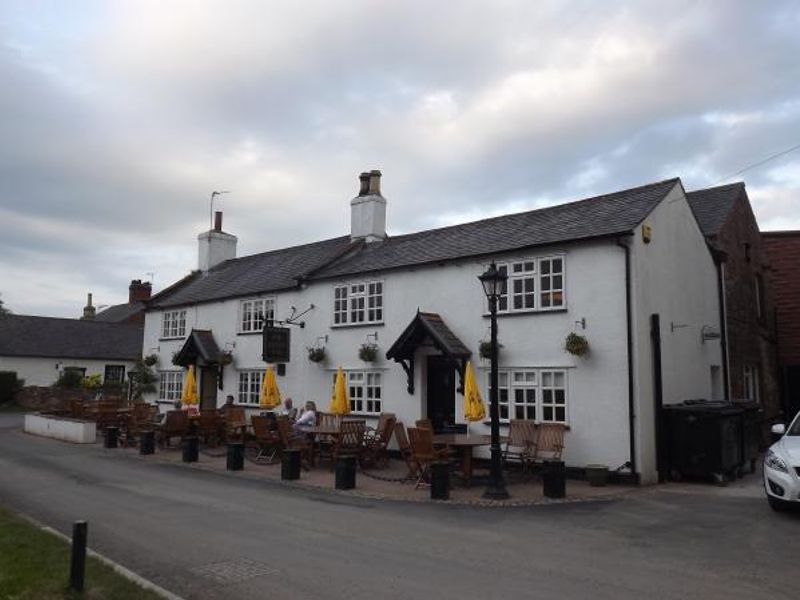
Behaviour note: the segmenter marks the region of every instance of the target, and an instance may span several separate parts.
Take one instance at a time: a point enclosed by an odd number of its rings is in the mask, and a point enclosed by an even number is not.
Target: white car
[[[783,436],[769,448],[764,458],[764,484],[768,502],[774,510],[781,510],[791,505],[800,506],[800,413],[797,414],[788,429],[782,424],[776,424],[772,426],[772,434]]]

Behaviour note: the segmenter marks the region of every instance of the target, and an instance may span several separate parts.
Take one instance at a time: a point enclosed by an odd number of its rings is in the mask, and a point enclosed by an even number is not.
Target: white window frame
[[[176,339],[185,337],[186,333],[186,309],[176,309],[162,312],[162,322],[161,339]]]
[[[568,370],[560,368],[521,367],[500,369],[498,373],[498,403],[500,422],[507,423],[513,419],[528,419],[540,423],[561,423],[567,425],[569,420]],[[487,399],[491,393],[491,385],[487,377]],[[561,385],[556,385],[556,379],[561,379]]]
[[[263,370],[252,369],[254,370],[242,370],[238,371],[237,384],[237,404],[252,406],[258,406],[260,402],[260,391],[264,373]]]
[[[273,295],[269,297],[240,300],[238,327],[238,333],[262,333],[266,320],[274,320],[276,299]]]
[[[351,414],[377,416],[383,411],[383,395],[384,373],[380,370],[344,370],[350,404]],[[336,374],[332,373],[334,384]]]
[[[498,299],[498,314],[559,311],[567,309],[566,276],[566,256],[561,254],[512,260],[497,263],[497,270],[505,273],[508,278]],[[560,261],[561,270],[553,272],[553,261]],[[561,303],[554,305],[553,301],[558,298]]]
[[[159,371],[159,401],[166,402],[173,402],[181,399],[184,374],[183,370],[170,370],[166,371]]]
[[[355,281],[334,285],[333,326],[356,325],[367,325],[382,324],[384,320],[384,306],[385,284],[382,279]]]

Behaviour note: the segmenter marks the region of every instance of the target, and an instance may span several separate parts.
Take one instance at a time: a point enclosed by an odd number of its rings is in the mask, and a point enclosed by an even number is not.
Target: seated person
[[[287,397],[284,402],[284,407],[283,414],[292,422],[296,421],[297,415],[297,409],[293,407],[293,402],[291,397]]]
[[[299,416],[293,426],[295,430],[301,432],[306,429],[315,425],[316,423],[316,407],[314,401],[308,401],[305,406],[305,410]]]

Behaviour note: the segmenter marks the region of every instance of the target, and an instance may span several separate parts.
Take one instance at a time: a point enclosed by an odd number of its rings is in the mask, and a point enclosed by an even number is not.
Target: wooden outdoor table
[[[320,439],[328,436],[335,438],[339,436],[340,432],[338,428],[322,426],[313,426],[309,427],[301,427],[296,429],[297,432],[310,434],[312,437],[311,466],[314,466],[315,457],[319,449],[319,445]]]
[[[435,434],[433,438],[434,445],[445,445],[460,450],[461,455],[462,475],[465,484],[469,485],[472,477],[472,469],[473,447],[486,446],[491,445],[491,436],[479,434]],[[502,443],[507,438],[501,438]]]

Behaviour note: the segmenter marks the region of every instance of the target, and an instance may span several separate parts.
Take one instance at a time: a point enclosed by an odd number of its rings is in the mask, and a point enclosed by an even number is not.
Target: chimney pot
[[[82,320],[94,320],[96,313],[96,309],[92,305],[92,293],[87,293],[87,305],[84,307],[83,312]]]
[[[381,195],[380,184],[381,175],[382,175],[380,170],[373,170],[369,172],[369,184],[368,193],[371,195]]]
[[[369,188],[370,172],[362,172],[359,177],[360,183],[360,188],[358,196],[366,196],[369,192]]]
[[[215,231],[220,232],[222,231],[222,211],[215,211],[214,228]]]

